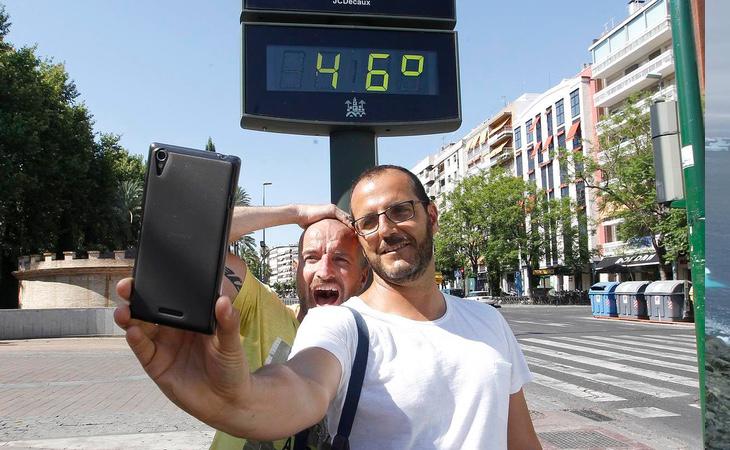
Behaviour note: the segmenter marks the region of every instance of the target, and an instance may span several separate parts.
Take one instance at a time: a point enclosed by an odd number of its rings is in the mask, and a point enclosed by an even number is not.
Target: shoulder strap
[[[346,306],[352,313],[356,321],[358,337],[356,351],[346,395],[336,436],[332,439],[332,450],[349,450],[349,437],[359,401],[367,363],[369,344],[369,334],[367,326],[359,312],[352,308]]]

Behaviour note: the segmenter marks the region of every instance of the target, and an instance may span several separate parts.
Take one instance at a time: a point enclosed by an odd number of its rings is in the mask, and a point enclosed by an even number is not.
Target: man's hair
[[[427,194],[423,185],[416,175],[409,170],[403,167],[394,165],[379,165],[368,169],[358,176],[353,182],[350,189],[350,204],[352,200],[352,194],[355,188],[361,181],[374,178],[389,170],[394,170],[405,174],[409,179],[413,192],[418,200],[423,201],[425,206],[431,202],[431,201]]]

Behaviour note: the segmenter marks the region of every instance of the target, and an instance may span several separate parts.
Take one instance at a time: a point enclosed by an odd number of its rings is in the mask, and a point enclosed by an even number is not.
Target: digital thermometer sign
[[[446,132],[458,128],[461,122],[460,111],[456,36],[455,32],[379,28],[243,23],[243,85],[242,124],[244,128],[303,134],[328,134],[333,130],[358,128],[371,130],[380,135],[401,135]]]

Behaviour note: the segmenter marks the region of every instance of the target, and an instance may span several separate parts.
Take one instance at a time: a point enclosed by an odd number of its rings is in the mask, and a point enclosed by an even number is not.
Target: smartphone
[[[137,255],[133,272],[134,280],[130,304],[131,317],[145,321],[210,334],[215,330],[214,306],[219,295],[235,194],[237,190],[240,161],[238,157],[163,144],[154,143],[150,146],[142,205],[142,218]]]

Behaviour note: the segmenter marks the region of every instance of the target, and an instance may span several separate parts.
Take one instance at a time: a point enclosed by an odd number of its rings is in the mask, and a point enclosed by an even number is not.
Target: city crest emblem
[[[353,97],[352,100],[348,100],[345,102],[346,106],[346,111],[345,118],[361,118],[366,115],[365,106],[366,102],[363,100],[359,100],[355,97]]]

